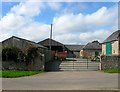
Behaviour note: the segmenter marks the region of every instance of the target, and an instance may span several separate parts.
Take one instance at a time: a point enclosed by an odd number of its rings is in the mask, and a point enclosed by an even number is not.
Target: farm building
[[[43,70],[44,68],[45,56],[45,52],[47,48],[41,45],[37,44],[34,42],[24,39],[17,37],[13,36],[3,41],[2,42],[2,49],[8,48],[12,48],[14,47],[20,49],[20,52],[18,54],[19,56],[21,52],[22,53],[26,54],[28,50],[31,50],[29,49],[33,48],[35,52],[36,49],[37,56],[32,60],[35,62],[29,62],[27,66],[26,67],[26,62],[25,64],[24,60],[19,59],[19,62],[16,63],[16,61],[12,61],[4,60],[6,61],[2,60],[3,61],[2,64],[2,68],[5,69],[15,69],[28,70],[26,69],[31,70]]]
[[[51,46],[51,50],[57,52],[66,52],[67,54],[67,56],[65,57],[71,58],[75,57],[73,58],[79,58],[80,56],[80,51],[83,47],[85,45],[65,45],[59,42],[52,39],[48,39],[50,38],[46,39],[38,43],[39,44],[44,46],[48,48],[49,50],[50,48],[50,44]]]
[[[94,41],[92,42],[91,42],[84,46],[80,53],[81,53],[81,55],[82,57],[92,59],[100,55],[102,51],[102,47],[100,43],[98,41]]]
[[[48,48],[49,50],[50,48],[51,45],[51,49],[52,51],[61,52],[65,51],[65,45],[59,42],[52,39],[48,39],[50,38],[46,39],[42,41],[38,42],[38,44],[42,45]]]
[[[80,51],[83,49],[84,45],[64,45],[66,46],[68,50],[67,51],[67,57],[71,57],[80,58],[81,56],[80,55]]]
[[[29,48],[28,47],[33,45],[40,48],[46,49],[47,48],[43,46],[29,40],[28,40],[14,36],[11,37],[3,41],[2,42],[2,47],[16,47],[24,51],[27,49],[25,48]]]
[[[102,46],[102,54],[103,56],[101,61],[102,65],[102,69],[116,68],[120,68],[120,61],[119,63],[120,59],[120,30],[119,30],[117,31],[116,31],[109,36],[108,38],[103,41]]]
[[[46,47],[50,50],[51,50],[51,55],[53,55],[57,58],[61,59],[65,59],[66,57],[66,53],[67,55],[66,51],[67,49],[64,44],[61,43],[52,39],[48,39],[50,38],[46,39],[40,42],[37,43]]]
[[[120,30],[117,31],[111,34],[108,38],[103,41],[102,46],[102,54],[105,55],[116,55],[120,54],[120,37],[119,39],[120,34]]]

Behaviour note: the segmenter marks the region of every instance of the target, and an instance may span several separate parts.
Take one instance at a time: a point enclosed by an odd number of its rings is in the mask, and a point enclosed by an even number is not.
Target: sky
[[[41,2],[35,1],[37,2],[32,2],[29,0],[25,0],[27,1],[19,2],[1,2],[1,7],[2,13],[0,13],[0,18],[1,16],[0,23],[0,41],[2,41],[12,36],[16,36],[22,38],[33,41],[38,42],[43,40],[49,38],[51,28],[50,25],[53,24],[53,33],[52,37],[53,39],[65,44],[86,44],[91,41],[98,40],[99,42],[103,42],[111,33],[118,30],[118,3],[116,2]]]

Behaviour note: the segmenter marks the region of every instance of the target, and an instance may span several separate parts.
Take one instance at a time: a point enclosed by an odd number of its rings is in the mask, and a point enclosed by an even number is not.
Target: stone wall
[[[10,61],[2,61],[2,70],[27,70],[26,64],[24,62],[20,62]]]
[[[40,55],[33,60],[35,61],[29,61],[31,62],[27,63],[24,61],[25,62],[19,61],[2,61],[2,69],[5,70],[44,70],[44,57],[39,54]]]
[[[115,68],[120,68],[120,55],[106,55],[108,56],[103,56],[102,60],[101,61],[102,65],[102,69]]]

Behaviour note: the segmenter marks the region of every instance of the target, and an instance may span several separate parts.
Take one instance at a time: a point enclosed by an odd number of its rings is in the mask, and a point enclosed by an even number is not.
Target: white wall
[[[112,55],[118,55],[119,53],[119,44],[118,46],[119,42],[117,41],[113,41],[112,44]],[[102,45],[102,55],[106,55],[106,43],[105,43],[103,44]]]
[[[114,41],[113,43],[112,41],[112,54],[114,55],[119,54],[119,44],[118,46],[119,42],[118,41]]]

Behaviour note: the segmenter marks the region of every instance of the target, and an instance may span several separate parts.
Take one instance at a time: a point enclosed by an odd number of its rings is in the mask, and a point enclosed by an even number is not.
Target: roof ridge
[[[120,30],[118,30],[114,32],[103,41],[103,43],[114,41],[119,39],[118,38],[120,34]]]

